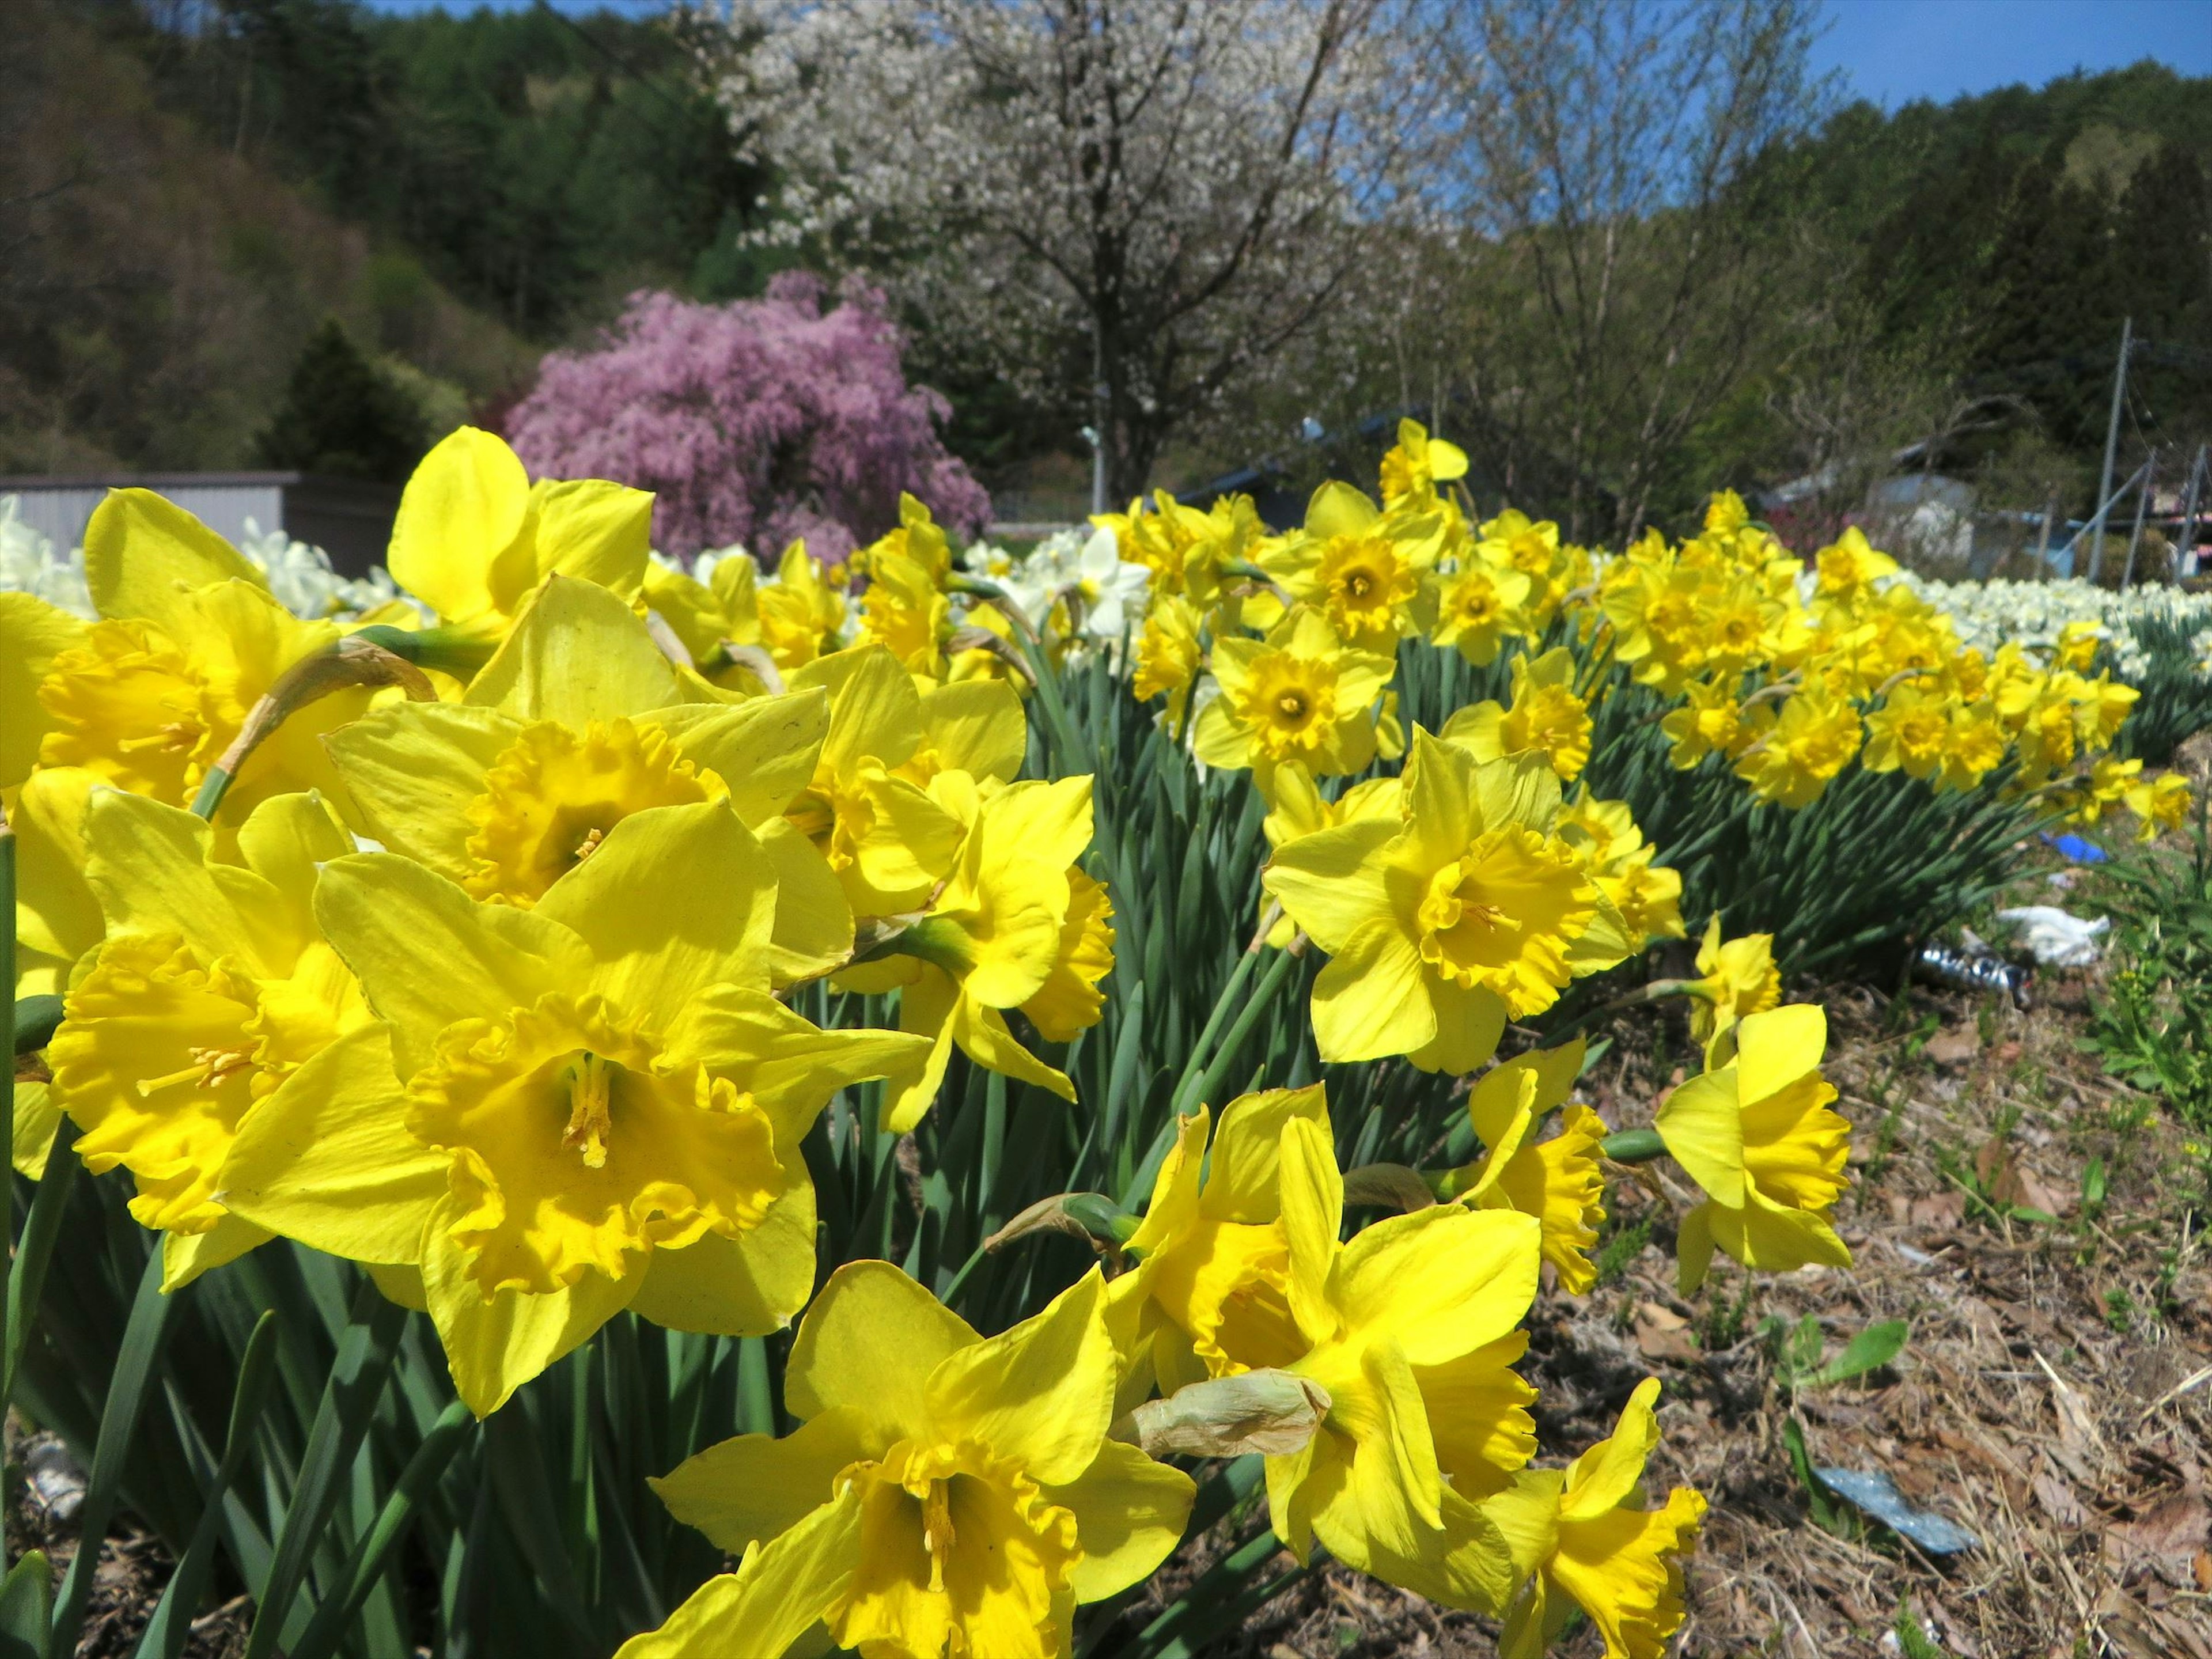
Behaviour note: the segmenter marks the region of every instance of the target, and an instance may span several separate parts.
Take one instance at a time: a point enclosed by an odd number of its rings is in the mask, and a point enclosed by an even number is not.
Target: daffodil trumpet
[[[233,781],[255,749],[295,711],[348,686],[398,686],[410,702],[436,702],[436,693],[419,666],[359,633],[337,638],[328,646],[300,659],[279,676],[248,714],[237,735],[206,775],[189,809],[198,817],[212,820]]]

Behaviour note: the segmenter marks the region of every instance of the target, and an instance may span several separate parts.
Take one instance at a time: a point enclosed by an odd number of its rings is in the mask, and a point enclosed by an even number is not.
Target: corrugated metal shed
[[[142,487],[159,492],[234,543],[245,535],[249,517],[263,532],[281,529],[295,539],[324,548],[338,573],[358,577],[384,560],[400,494],[396,486],[289,472],[179,473],[0,476],[0,495],[17,495],[21,520],[64,548],[80,545],[90,515],[110,488]]]

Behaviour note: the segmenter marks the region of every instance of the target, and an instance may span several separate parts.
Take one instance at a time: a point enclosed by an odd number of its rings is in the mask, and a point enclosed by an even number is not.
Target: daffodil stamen
[[[230,1076],[248,1067],[252,1062],[251,1051],[244,1048],[194,1046],[187,1048],[188,1065],[173,1072],[157,1078],[141,1080],[134,1086],[142,1099],[167,1089],[185,1084],[204,1090],[212,1090]]]
[[[613,1075],[621,1068],[614,1063],[586,1050],[568,1073],[571,1113],[562,1142],[564,1148],[580,1152],[586,1167],[595,1170],[605,1168],[607,1153],[607,1138],[611,1127],[611,1102]]]

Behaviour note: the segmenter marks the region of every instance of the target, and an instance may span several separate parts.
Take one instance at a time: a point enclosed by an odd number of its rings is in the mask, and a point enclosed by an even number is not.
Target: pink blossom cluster
[[[805,272],[776,276],[763,300],[711,306],[650,290],[634,294],[599,349],[547,355],[532,392],[512,410],[507,435],[526,465],[540,476],[609,478],[655,492],[655,545],[674,557],[741,542],[771,562],[788,540],[804,536],[815,554],[833,560],[897,526],[900,492],[915,494],[956,537],[978,534],[990,516],[989,496],[938,436],[950,406],[933,390],[906,385],[901,362],[902,337],[878,291],[848,277],[826,312],[823,280]]]

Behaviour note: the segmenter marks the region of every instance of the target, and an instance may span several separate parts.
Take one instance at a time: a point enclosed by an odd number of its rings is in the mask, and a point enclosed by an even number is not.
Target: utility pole
[[[2094,585],[2100,574],[2105,525],[2116,459],[2120,422],[2124,404],[2128,362],[2132,343],[2132,316],[2124,319],[2123,333],[2116,369],[2106,440],[2097,499],[2100,505],[2087,532],[2095,537],[2091,553],[2089,580]]]
[[[2146,465],[2147,471],[2140,492],[2121,584],[2122,591],[2131,585],[2147,515],[2154,493],[2159,452],[2154,447]]]

